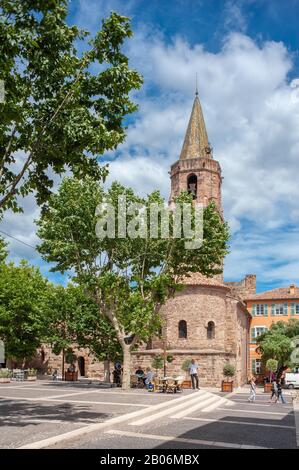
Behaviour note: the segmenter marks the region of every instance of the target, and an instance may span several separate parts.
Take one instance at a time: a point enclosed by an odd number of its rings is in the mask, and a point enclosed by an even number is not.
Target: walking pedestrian
[[[274,397],[275,395],[275,399],[278,395],[278,391],[276,379],[274,380],[273,380],[271,388],[271,396],[269,400],[269,403],[273,403],[272,400]]]
[[[199,387],[198,370],[198,364],[194,361],[196,360],[192,359],[190,364],[189,365],[189,371],[191,378],[192,386],[193,390],[198,389],[199,391]]]
[[[276,398],[275,403],[279,402],[279,398],[280,400],[281,398],[282,404],[286,404],[286,402],[283,395],[282,391],[282,387],[281,380],[278,380],[277,383],[277,394]]]
[[[256,398],[256,388],[255,377],[252,376],[250,382],[250,395],[248,399],[249,402],[254,402]]]

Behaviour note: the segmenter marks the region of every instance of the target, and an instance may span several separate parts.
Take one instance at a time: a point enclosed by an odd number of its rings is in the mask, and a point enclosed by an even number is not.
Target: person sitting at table
[[[135,375],[136,375],[138,379],[138,383],[140,384],[142,384],[140,383],[145,384],[145,379],[144,372],[141,368],[139,365],[136,371],[135,370]]]
[[[150,367],[147,367],[146,370],[145,378],[144,382],[147,388],[149,388],[150,384],[152,384],[154,376],[154,372],[153,371],[152,372]]]
[[[72,373],[76,372],[76,368],[74,363],[72,363],[68,368],[68,370],[67,371],[71,373]]]

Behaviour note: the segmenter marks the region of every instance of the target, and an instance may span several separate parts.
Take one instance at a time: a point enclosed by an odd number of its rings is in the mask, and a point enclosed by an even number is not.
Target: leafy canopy
[[[40,346],[45,331],[44,310],[48,287],[48,283],[42,276],[38,269],[30,266],[25,261],[21,261],[20,265],[16,267],[13,263],[5,264],[0,264],[0,337],[5,343],[6,356],[18,359],[30,358],[34,356],[37,348]]]
[[[124,117],[136,110],[136,105],[128,98],[131,91],[140,87],[142,82],[141,75],[129,68],[128,59],[121,51],[124,41],[132,36],[129,19],[116,13],[103,20],[101,27],[92,39],[87,31],[80,31],[76,25],[70,26],[66,22],[68,0],[0,0],[0,77],[5,87],[5,102],[0,104],[0,214],[6,209],[20,210],[16,196],[34,192],[39,204],[46,203],[53,185],[53,173],[60,174],[68,169],[78,176],[89,174],[97,178],[106,177],[107,169],[98,165],[98,156],[114,148],[125,139]],[[85,51],[80,54],[77,49]]]
[[[291,356],[294,349],[292,338],[293,338],[299,335],[299,320],[295,319],[291,319],[287,322],[280,321],[271,325],[270,329],[258,337],[257,342],[257,351],[261,353],[264,365],[269,359],[275,359],[278,363],[278,375],[280,376],[283,370],[293,365],[292,363]]]
[[[108,359],[115,360],[120,357],[120,349],[113,329],[105,317],[99,315],[97,306],[94,300],[86,295],[82,287],[70,284],[65,288],[59,285],[56,286],[52,285],[48,292],[44,314],[45,312],[46,331],[43,339],[45,343],[50,343],[55,353],[59,354],[62,349],[66,350],[70,350],[75,343],[79,348],[88,348],[93,355],[99,360],[103,360]]]
[[[214,206],[210,204],[204,211],[203,245],[197,250],[185,250],[186,237],[178,238],[162,238],[160,229],[157,238],[144,238],[137,233],[135,238],[97,238],[95,229],[97,221],[105,215],[96,216],[96,207],[103,201],[110,203],[116,208],[119,197],[126,196],[126,209],[129,214],[132,203],[139,203],[148,211],[151,203],[163,204],[164,202],[157,190],[145,198],[138,197],[131,188],[126,188],[115,182],[105,191],[101,184],[88,177],[80,180],[76,178],[65,178],[57,194],[51,196],[47,210],[38,221],[38,235],[42,241],[38,249],[46,261],[55,263],[53,270],[65,271],[71,270],[75,271],[74,280],[85,287],[97,302],[99,312],[107,318],[113,326],[120,344],[124,347],[126,337],[132,340],[131,345],[150,339],[161,328],[161,321],[158,313],[162,304],[175,292],[183,278],[191,272],[201,272],[209,276],[222,271],[221,262],[227,251],[228,230]],[[192,199],[184,192],[177,201],[177,206]],[[132,222],[135,214],[128,216],[128,223]],[[173,212],[169,218],[173,226]],[[151,217],[147,217],[148,225]],[[118,222],[116,217],[116,231]]]

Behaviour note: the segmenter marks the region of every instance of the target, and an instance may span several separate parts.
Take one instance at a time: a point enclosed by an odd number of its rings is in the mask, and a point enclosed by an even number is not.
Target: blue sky
[[[231,251],[225,262],[225,277],[227,281],[238,280],[248,273],[257,273],[258,291],[299,282],[299,193],[297,180],[299,151],[299,78],[298,31],[299,0],[223,0],[150,0],[71,0],[68,21],[94,33],[98,29],[101,18],[113,10],[131,17],[135,37],[126,43],[125,50],[129,57],[131,66],[136,68],[144,75],[144,87],[133,96],[140,109],[128,122],[127,140],[116,152],[105,155],[103,160],[110,161],[110,181],[117,178],[142,194],[159,188],[167,199],[169,192],[169,166],[178,158],[191,109],[194,93],[195,73],[198,73],[199,89],[209,137],[214,149],[214,157],[221,163],[223,174],[223,201],[226,217],[232,230]],[[21,215],[8,214],[2,226],[3,230],[33,245],[37,242],[33,220],[39,213],[32,197],[24,202],[25,213]],[[32,249],[13,241],[10,246],[11,257],[17,261],[23,257],[40,266],[43,273],[57,282],[65,281],[61,276],[47,273],[49,268]]]

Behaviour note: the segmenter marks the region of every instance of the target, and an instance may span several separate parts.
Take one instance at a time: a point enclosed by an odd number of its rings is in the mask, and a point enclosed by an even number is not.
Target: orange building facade
[[[257,294],[250,295],[246,300],[247,309],[251,314],[250,330],[249,361],[250,370],[248,372],[257,376],[262,376],[263,374],[260,355],[256,351],[256,340],[258,336],[269,329],[272,323],[275,323],[279,321],[287,321],[292,318],[299,318],[299,288],[292,284],[288,287],[284,288],[278,288]]]

